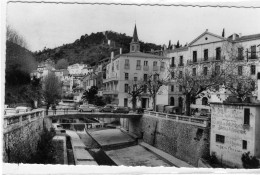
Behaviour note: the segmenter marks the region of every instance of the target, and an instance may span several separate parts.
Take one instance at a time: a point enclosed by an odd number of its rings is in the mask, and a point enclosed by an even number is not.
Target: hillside
[[[69,44],[65,44],[62,46],[52,49],[45,49],[39,52],[35,52],[34,55],[39,63],[49,58],[53,59],[56,64],[59,59],[64,59],[68,60],[69,64],[79,63],[83,63],[87,64],[94,65],[99,61],[107,57],[109,57],[111,52],[114,51],[115,55],[120,53],[118,52],[121,47],[124,54],[129,52],[129,44],[133,38],[122,34],[110,31],[103,32],[93,33],[89,35],[83,35],[78,39],[74,42]],[[149,51],[152,49],[156,50],[162,47],[160,45],[156,45],[152,43],[145,43],[141,41],[140,46],[141,51]],[[108,44],[108,40],[111,40],[110,44]]]

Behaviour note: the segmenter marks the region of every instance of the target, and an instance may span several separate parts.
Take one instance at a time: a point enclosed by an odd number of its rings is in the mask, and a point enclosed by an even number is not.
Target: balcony
[[[245,57],[243,56],[238,56],[236,59],[239,61],[244,61],[245,59]]]
[[[130,69],[130,65],[124,65],[125,70],[126,69]]]
[[[143,66],[143,70],[145,71],[149,71],[149,66]]]
[[[141,65],[137,65],[136,68],[136,70],[141,70]]]
[[[184,66],[184,63],[179,63],[178,66],[180,67]]]
[[[163,71],[161,72],[165,71],[165,67],[160,67],[160,71]]]
[[[177,66],[175,64],[171,64],[170,67],[173,68]]]
[[[153,71],[158,71],[159,70],[158,66],[153,66]]]
[[[110,77],[112,78],[103,79],[103,83],[106,83],[112,81],[118,81],[119,78],[117,77]]]
[[[196,61],[192,60],[187,60],[187,65],[199,64],[204,63],[208,63],[213,62],[222,61],[226,58],[224,56],[222,57],[215,57],[201,58],[197,58],[197,60]]]
[[[250,55],[248,59],[253,60],[258,59],[258,56],[256,55],[251,55],[251,57]]]
[[[104,90],[103,93],[103,95],[109,95],[118,94],[119,93],[118,90]]]

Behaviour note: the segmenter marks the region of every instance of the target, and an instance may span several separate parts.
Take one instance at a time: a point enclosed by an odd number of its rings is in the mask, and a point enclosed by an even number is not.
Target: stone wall
[[[17,125],[13,129],[9,127],[7,131],[4,130],[3,137],[3,162],[10,163],[28,163],[32,156],[36,151],[38,141],[40,138],[40,136],[43,131],[44,124],[43,115],[42,117],[38,117],[32,121],[22,123],[18,128]]]
[[[174,121],[169,119],[151,116],[144,115],[141,119],[121,119],[121,125],[130,132],[133,133],[141,138],[142,137],[143,141],[161,150],[193,165],[197,167],[198,165],[199,158],[209,156],[209,151],[210,133],[209,127],[202,127],[190,124]]]

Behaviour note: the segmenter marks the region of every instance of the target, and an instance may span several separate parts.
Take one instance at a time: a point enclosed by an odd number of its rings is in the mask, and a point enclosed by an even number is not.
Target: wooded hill
[[[70,44],[65,44],[62,46],[53,49],[49,49],[45,48],[44,50],[33,53],[35,57],[38,62],[41,62],[49,58],[54,60],[56,64],[58,60],[62,59],[66,59],[70,65],[76,63],[81,63],[93,65],[97,64],[97,62],[107,57],[110,57],[111,52],[114,51],[115,55],[119,53],[119,49],[122,48],[123,53],[129,53],[129,45],[133,37],[126,36],[126,34],[122,34],[111,31],[107,31],[105,32],[101,32],[93,33],[89,35],[83,35],[78,39],[74,42]],[[157,50],[162,48],[160,47],[162,46],[151,43],[145,43],[140,40],[140,48],[142,52],[151,51],[151,49]],[[108,44],[108,40],[110,40],[110,44]]]

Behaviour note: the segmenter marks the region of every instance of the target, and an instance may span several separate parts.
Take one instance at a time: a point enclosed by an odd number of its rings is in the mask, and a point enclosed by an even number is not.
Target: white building
[[[132,82],[145,81],[150,74],[158,73],[161,77],[166,78],[167,76],[167,64],[169,59],[165,57],[140,52],[140,45],[139,40],[137,34],[136,26],[135,26],[133,38],[130,44],[130,52],[122,55],[122,51],[120,48],[120,54],[115,56],[111,52],[111,59],[110,63],[106,67],[106,77],[103,81],[104,89],[103,96],[109,96],[114,99],[114,103],[118,104],[120,106],[127,106],[132,107],[129,97],[128,91],[130,86]],[[152,108],[152,101],[148,93],[149,92],[144,92],[139,100],[136,105],[144,108]],[[164,86],[159,90],[157,97],[157,104],[168,104],[168,87]]]

